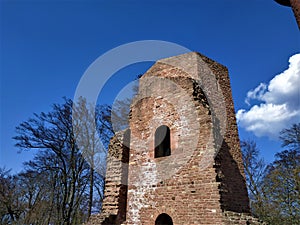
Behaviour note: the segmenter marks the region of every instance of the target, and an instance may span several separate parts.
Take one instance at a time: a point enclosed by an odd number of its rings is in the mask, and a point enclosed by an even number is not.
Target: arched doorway
[[[163,213],[161,214],[157,217],[157,218],[155,222],[155,225],[173,225],[173,223],[172,218],[167,214]]]

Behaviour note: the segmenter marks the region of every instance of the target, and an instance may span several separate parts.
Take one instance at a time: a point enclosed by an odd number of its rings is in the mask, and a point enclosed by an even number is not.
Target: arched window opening
[[[172,155],[171,154],[170,139],[170,131],[169,127],[163,125],[159,127],[158,127],[155,133],[155,158],[163,157]]]
[[[155,225],[173,225],[173,223],[172,218],[167,214],[163,213],[161,214],[157,217],[157,218],[155,222]]]

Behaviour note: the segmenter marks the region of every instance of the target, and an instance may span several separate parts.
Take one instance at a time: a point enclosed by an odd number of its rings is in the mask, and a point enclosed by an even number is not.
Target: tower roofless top
[[[198,75],[205,73],[209,74],[214,74],[218,76],[218,71],[222,70],[223,71],[227,71],[227,68],[219,63],[197,52],[191,52],[171,57],[158,60],[155,64],[156,66],[150,68],[151,73],[147,73],[142,76],[147,77],[153,73],[159,76],[156,72],[161,73],[164,67],[159,66],[159,64],[164,64],[180,70],[185,72],[185,76],[197,80],[201,82],[202,78]],[[163,76],[172,77],[176,77],[179,75],[175,73],[168,73],[168,75],[164,74]],[[211,71],[210,73],[207,71]],[[181,72],[181,76],[183,75]]]
[[[205,62],[214,63],[218,63],[218,65],[221,65],[221,64],[205,56],[198,52],[191,52],[183,54],[175,56],[174,56],[167,58],[161,59],[156,62],[160,63],[164,63],[172,65],[182,67],[180,66],[184,64],[179,62],[188,61],[194,66],[196,66],[192,63],[198,63],[195,61],[200,59],[204,61]],[[185,62],[184,65],[186,66],[187,63]],[[224,67],[224,68],[226,67],[222,65]]]

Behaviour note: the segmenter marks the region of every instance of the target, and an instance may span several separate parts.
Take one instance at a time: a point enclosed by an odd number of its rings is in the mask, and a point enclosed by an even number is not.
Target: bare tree
[[[265,190],[266,198],[266,205],[270,208],[268,218],[264,219],[271,224],[284,224],[289,225],[300,224],[300,154],[295,150],[285,150],[281,152],[275,154],[276,160],[268,166],[266,175],[264,181]]]
[[[290,150],[295,150],[299,152],[300,150],[300,123],[296,124],[294,124],[289,128],[284,129],[280,132],[280,136],[279,137],[282,142],[282,147],[286,147]]]
[[[107,147],[109,140],[113,134],[110,121],[110,107],[106,106],[97,106],[94,112],[92,105],[87,103],[85,99],[81,98],[76,104],[73,104],[73,127],[77,145],[84,158],[89,165],[88,182],[88,218],[92,214],[93,208],[97,202],[102,202],[104,185],[104,178],[106,170],[106,159]],[[98,211],[101,207],[98,205]]]
[[[0,218],[1,224],[16,224],[16,221],[20,220],[22,217],[24,213],[25,209],[24,203],[22,197],[21,189],[18,181],[17,176],[10,175],[10,171],[5,169],[6,168],[0,168]]]
[[[57,104],[53,105],[52,111],[48,113],[34,114],[34,118],[20,124],[17,128],[18,135],[14,138],[17,142],[16,146],[23,150],[26,149],[37,149],[39,150],[35,158],[27,164],[29,171],[41,173],[48,179],[48,194],[47,198],[48,212],[49,222],[57,224],[76,224],[84,222],[90,213],[90,207],[86,206],[92,203],[87,203],[87,199],[91,200],[92,197],[87,198],[87,189],[91,190],[92,183],[99,182],[95,179],[91,180],[91,177],[95,178],[95,175],[90,176],[91,168],[83,156],[82,151],[78,146],[77,141],[72,124],[72,112],[73,102],[66,99],[64,104],[61,105]],[[89,212],[86,211],[89,208]]]
[[[267,165],[263,161],[259,156],[259,152],[254,141],[243,141],[241,144],[245,170],[247,185],[249,192],[251,207],[254,214],[266,223],[274,225],[279,225],[284,224],[289,225],[300,224],[300,140],[300,124],[294,124],[289,128],[283,129],[280,133],[280,139],[282,142],[282,147],[287,148],[287,149],[277,153],[273,162]]]
[[[244,166],[245,170],[246,178],[246,184],[249,192],[250,204],[252,211],[252,213],[259,217],[264,217],[262,216],[266,214],[264,204],[265,199],[264,192],[263,182],[265,174],[266,165],[264,161],[260,156],[260,153],[254,141],[249,140],[247,141],[241,141],[241,147]]]

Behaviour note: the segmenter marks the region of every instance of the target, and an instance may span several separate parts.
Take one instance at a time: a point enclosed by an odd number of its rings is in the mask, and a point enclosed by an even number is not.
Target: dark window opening
[[[163,157],[172,155],[171,154],[170,139],[170,131],[169,127],[163,125],[159,127],[158,127],[155,133],[155,158]]]
[[[155,222],[155,225],[173,225],[173,223],[172,218],[167,214],[163,213],[161,214],[157,217],[157,218]]]

